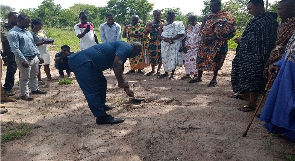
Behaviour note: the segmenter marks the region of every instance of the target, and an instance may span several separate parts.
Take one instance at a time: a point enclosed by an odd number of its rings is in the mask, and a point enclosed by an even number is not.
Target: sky
[[[203,4],[203,0],[148,0],[149,2],[154,4],[154,9],[173,8],[180,8],[180,11],[184,14],[191,12],[196,13],[194,14],[199,15],[201,14],[201,10],[204,8]],[[38,7],[41,3],[44,0],[15,0],[17,1],[11,0],[1,0],[0,4],[9,6],[16,9],[15,10],[15,11],[19,11],[21,9],[34,8],[38,8]],[[62,8],[66,9],[72,6],[76,3],[84,4],[88,4],[102,7],[106,6],[109,0],[54,0],[55,5],[56,4],[60,4]],[[272,3],[276,0],[269,0],[269,3]],[[221,2],[225,2],[229,0],[224,0]]]

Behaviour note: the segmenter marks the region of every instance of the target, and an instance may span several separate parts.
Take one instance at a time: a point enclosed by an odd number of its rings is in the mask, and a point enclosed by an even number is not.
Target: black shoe
[[[33,99],[33,98],[26,95],[19,97],[23,100],[28,101],[32,101]]]
[[[2,109],[1,107],[1,114],[7,113],[9,111],[6,109]]]
[[[119,118],[115,118],[109,115],[104,115],[106,116],[97,117],[96,119],[96,123],[100,125],[103,124],[116,124],[124,122],[124,119]]]
[[[4,94],[7,96],[14,96],[15,94],[11,89],[9,90],[4,90]]]
[[[47,92],[46,91],[42,91],[39,89],[35,91],[32,91],[32,94],[47,94]]]
[[[104,110],[107,111],[111,110],[116,107],[114,106],[104,105]]]

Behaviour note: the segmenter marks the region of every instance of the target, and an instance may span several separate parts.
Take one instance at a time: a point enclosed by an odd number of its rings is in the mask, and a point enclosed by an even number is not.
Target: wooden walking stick
[[[250,126],[251,126],[254,119],[264,99],[266,95],[268,89],[272,84],[272,78],[273,80],[275,73],[274,75],[275,70],[273,67],[271,70],[271,73],[267,83],[265,87],[265,88],[262,98],[260,100],[258,105],[257,105],[255,110],[248,125],[246,130],[243,134],[242,137],[246,137],[247,135],[248,130],[249,132]]]

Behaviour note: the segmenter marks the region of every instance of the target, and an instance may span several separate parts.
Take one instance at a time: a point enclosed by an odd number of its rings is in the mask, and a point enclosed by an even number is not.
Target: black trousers
[[[3,86],[4,90],[11,90],[13,88],[15,79],[15,74],[17,69],[17,65],[15,61],[14,60],[12,61],[13,60],[9,61],[8,62],[6,76],[5,80],[5,84]]]

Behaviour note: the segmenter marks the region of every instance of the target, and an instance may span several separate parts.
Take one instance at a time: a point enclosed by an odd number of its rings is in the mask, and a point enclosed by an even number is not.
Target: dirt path
[[[281,154],[293,148],[295,144],[271,135],[263,128],[263,123],[256,118],[253,123],[247,137],[242,137],[252,113],[244,113],[236,109],[246,103],[241,100],[233,99],[228,97],[231,92],[230,78],[231,64],[234,54],[230,53],[227,57],[225,64],[219,75],[217,87],[212,88],[206,87],[212,76],[212,72],[204,72],[203,82],[192,84],[182,80],[157,79],[156,76],[126,75],[124,79],[128,80],[135,92],[136,96],[145,97],[145,101],[137,104],[130,103],[128,98],[124,92],[116,86],[116,80],[113,73],[106,73],[108,84],[107,102],[119,106],[108,113],[115,116],[126,118],[124,123],[116,125],[97,125],[88,107],[85,99],[76,81],[69,85],[58,85],[58,80],[47,82],[43,71],[44,84],[40,88],[48,90],[49,94],[42,96],[32,96],[36,99],[32,102],[19,100],[15,103],[5,103],[9,112],[1,116],[1,135],[14,125],[12,121],[25,123],[32,128],[31,133],[21,139],[2,143],[1,148],[2,161],[54,160],[113,161],[168,160],[195,161],[199,160],[210,161],[230,160],[239,161],[284,160]],[[183,66],[175,72],[179,78],[184,71]],[[52,66],[52,75],[57,78],[59,72]],[[150,71],[150,67],[144,70]],[[18,87],[14,87],[17,92]]]

